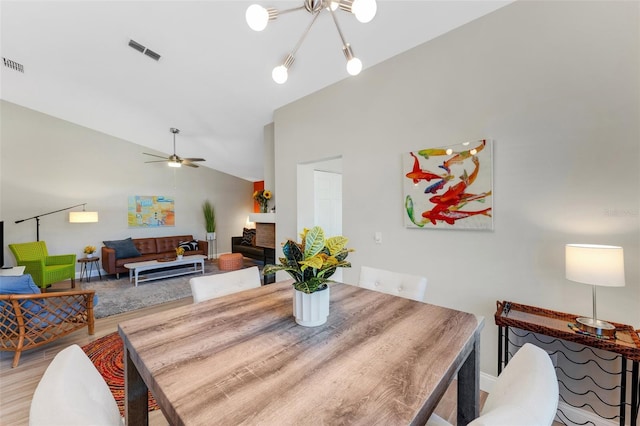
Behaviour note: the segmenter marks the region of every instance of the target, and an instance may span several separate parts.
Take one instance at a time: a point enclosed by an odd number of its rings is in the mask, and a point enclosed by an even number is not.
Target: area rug
[[[104,379],[111,391],[115,399],[122,416],[124,416],[124,365],[123,356],[124,354],[123,343],[117,332],[113,332],[82,347],[84,351],[91,360]],[[148,396],[149,411],[160,409],[150,391]]]
[[[94,309],[94,315],[96,319],[172,301],[192,296],[189,283],[190,278],[201,275],[192,274],[140,283],[136,286],[129,282],[128,274],[120,274],[120,280],[114,275],[105,276],[102,280],[92,276],[91,282],[81,282],[81,288],[87,290],[95,290],[98,297],[98,303]],[[205,276],[227,272],[218,270],[217,263],[211,262],[205,262]],[[244,267],[257,266],[262,269],[262,264],[254,262],[250,259],[244,258]]]

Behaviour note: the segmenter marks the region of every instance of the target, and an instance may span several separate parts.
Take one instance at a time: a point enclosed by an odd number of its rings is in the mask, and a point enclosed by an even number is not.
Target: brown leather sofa
[[[119,273],[128,272],[128,269],[122,265],[129,263],[140,262],[165,258],[176,258],[175,248],[182,242],[192,241],[193,237],[189,235],[178,236],[132,239],[134,245],[140,253],[140,256],[123,258],[116,258],[116,250],[105,246],[102,247],[101,256],[103,270],[108,274],[116,274],[119,279]],[[208,242],[204,240],[197,240],[198,244],[197,250],[186,251],[184,256],[195,255],[208,255]]]

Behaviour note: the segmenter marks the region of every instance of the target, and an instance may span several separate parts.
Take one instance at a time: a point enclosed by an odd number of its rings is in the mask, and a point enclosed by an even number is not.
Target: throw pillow
[[[183,247],[185,251],[193,251],[198,250],[198,244],[197,240],[191,240],[193,241],[179,242],[179,247]]]
[[[254,245],[252,243],[255,237],[256,231],[257,230],[253,229],[244,228],[243,230],[243,234],[241,244],[244,245],[250,246]]]
[[[0,276],[0,294],[41,294],[40,290],[34,282],[30,274],[26,274],[19,276]],[[25,300],[21,305],[27,318],[37,314],[42,309],[42,299]],[[16,321],[13,315],[8,315],[2,323],[5,326],[15,329]],[[7,304],[11,303],[2,301],[0,304],[0,310],[10,312],[11,308],[3,306],[6,302]]]
[[[103,241],[103,243],[106,247],[111,248],[115,250],[116,258],[117,259],[135,257],[137,257],[141,255],[135,246],[131,238],[128,238],[123,240]]]
[[[30,274],[25,274],[20,276],[0,276],[0,294],[41,294],[40,290],[34,282]]]

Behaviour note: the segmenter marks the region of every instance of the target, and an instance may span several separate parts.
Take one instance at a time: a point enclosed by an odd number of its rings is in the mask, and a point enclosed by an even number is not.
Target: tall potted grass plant
[[[215,211],[213,206],[208,199],[203,204],[202,208],[205,220],[205,226],[207,234],[207,240],[212,241],[216,239],[216,233],[215,235],[216,228]]]

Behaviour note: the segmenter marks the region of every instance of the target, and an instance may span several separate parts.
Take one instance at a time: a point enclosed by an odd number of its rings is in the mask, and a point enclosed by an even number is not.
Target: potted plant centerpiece
[[[298,324],[305,326],[319,326],[326,322],[329,312],[329,279],[335,272],[338,267],[351,267],[351,263],[346,261],[348,254],[354,249],[346,249],[348,239],[343,236],[336,236],[326,239],[322,227],[316,226],[309,230],[305,228],[301,234],[301,244],[290,239],[283,244],[283,256],[279,259],[282,264],[266,265],[263,273],[267,275],[280,271],[286,271],[293,279],[294,294],[293,303],[294,315]]]
[[[87,258],[93,258],[94,254],[96,250],[96,247],[91,245],[86,245],[88,246],[85,246],[83,251]]]
[[[182,247],[177,247],[175,250],[177,258],[177,260],[181,260],[182,259],[185,252],[185,249]]]
[[[207,240],[212,241],[216,239],[216,235],[215,232],[216,230],[215,211],[211,203],[208,200],[204,202],[202,207],[205,220],[205,226],[207,234]]]

